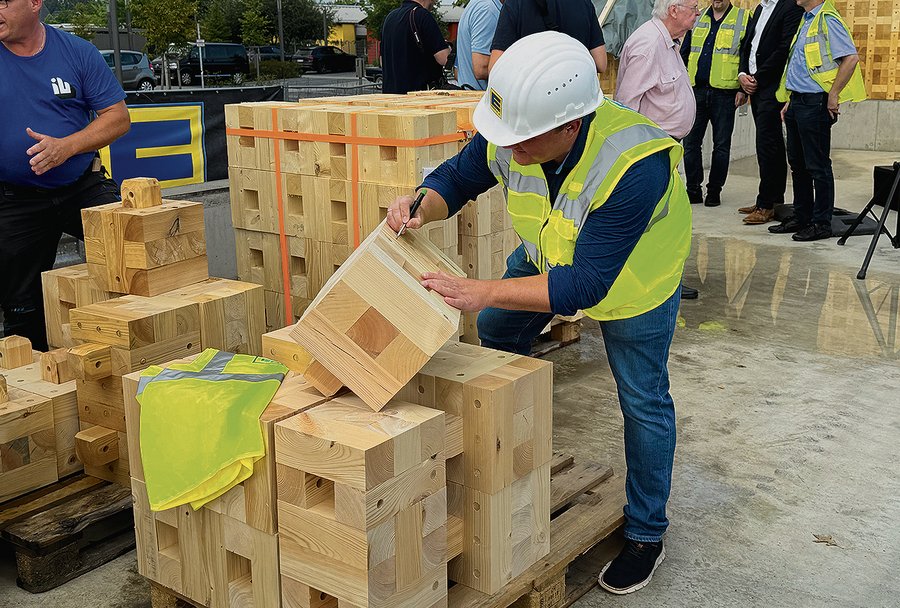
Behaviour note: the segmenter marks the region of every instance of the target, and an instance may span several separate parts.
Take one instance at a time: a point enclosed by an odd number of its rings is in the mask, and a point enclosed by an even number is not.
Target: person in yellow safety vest
[[[864,101],[867,96],[864,82],[858,66],[859,57],[848,27],[830,0],[797,0],[797,4],[805,11],[790,51],[789,60],[776,95],[779,101],[786,102],[781,112],[787,134],[787,152],[792,174],[794,201],[794,215],[778,225],[770,227],[769,232],[782,234],[791,233],[794,241],[810,241],[831,238],[835,190],[830,154],[831,128],[838,118],[840,104],[849,101]]]
[[[733,7],[730,0],[713,0],[711,6],[697,19],[693,30],[686,34],[681,47],[681,55],[685,62],[696,101],[696,116],[692,129],[684,140],[685,155],[684,160],[688,195],[691,203],[713,207],[721,205],[721,192],[727,177],[736,108],[746,103],[747,97],[740,87],[738,76],[741,49],[744,43],[750,12],[742,8]],[[704,176],[702,160],[702,142],[709,122],[712,126],[713,149],[705,202],[703,198],[702,185]]]
[[[401,196],[390,205],[386,221],[396,231],[407,221],[412,229],[451,216],[478,195],[499,184],[506,190],[508,212],[522,244],[509,256],[503,280],[458,279],[442,273],[424,273],[421,284],[443,296],[447,303],[469,313],[479,311],[478,332],[483,346],[527,355],[535,338],[555,314],[571,315],[580,310],[599,322],[625,420],[626,488],[626,548],[602,571],[601,586],[617,594],[628,593],[645,586],[664,557],[663,542],[675,444],[675,413],[669,390],[667,361],[680,301],[680,287],[691,238],[691,209],[677,168],[683,148],[650,120],[602,95],[592,57],[583,44],[560,32],[546,31],[518,39],[498,60],[489,74],[488,88],[472,116],[478,133],[457,156],[441,164],[420,186],[428,191],[416,213],[410,218],[411,196]]]

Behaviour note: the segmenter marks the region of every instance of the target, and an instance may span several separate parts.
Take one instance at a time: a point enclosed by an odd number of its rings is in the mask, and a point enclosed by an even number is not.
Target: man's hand
[[[409,211],[415,199],[413,196],[405,195],[397,198],[389,207],[387,213],[387,224],[394,232],[398,232],[404,223],[408,220],[407,229],[416,229],[421,228],[423,224],[421,216],[421,206],[415,217],[409,219]]]
[[[737,108],[747,103],[748,99],[747,94],[742,91],[737,91],[735,98],[735,107]]]
[[[785,116],[789,106],[789,101],[784,104],[784,105],[780,113],[782,123],[783,122],[785,121]]]
[[[753,76],[746,74],[741,74],[739,77],[739,82],[743,90],[749,95],[753,94],[757,91],[758,84],[756,80]]]
[[[838,95],[834,94],[834,92],[830,92],[828,96],[827,103],[827,109],[833,121],[837,120],[840,113],[839,108]]]
[[[36,175],[40,175],[62,164],[74,154],[65,139],[60,139],[45,135],[26,128],[27,134],[38,142],[25,152],[31,157],[30,162],[31,168]]]
[[[443,296],[446,303],[462,311],[477,312],[491,305],[490,298],[492,281],[479,280],[457,277],[441,272],[434,273],[428,272],[423,274],[421,283],[425,288],[430,289]]]

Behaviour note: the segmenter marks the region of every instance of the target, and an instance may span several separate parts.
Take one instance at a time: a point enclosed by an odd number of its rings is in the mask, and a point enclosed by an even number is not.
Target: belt
[[[826,92],[809,93],[793,92],[792,90],[790,97],[791,101],[795,100],[801,102],[817,102],[828,95]]]

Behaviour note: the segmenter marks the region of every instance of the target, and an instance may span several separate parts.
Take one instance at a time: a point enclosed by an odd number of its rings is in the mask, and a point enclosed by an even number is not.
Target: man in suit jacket
[[[777,101],[775,94],[786,66],[791,42],[798,29],[799,23],[804,11],[792,0],[761,0],[750,20],[745,40],[751,42],[742,46],[739,73],[739,81],[742,88],[750,97],[752,111],[756,127],[756,146],[760,177],[758,196],[754,205],[740,208],[739,212],[747,214],[743,221],[750,225],[764,224],[774,220],[774,205],[784,203],[787,173],[786,149],[782,130],[781,111],[783,104]]]

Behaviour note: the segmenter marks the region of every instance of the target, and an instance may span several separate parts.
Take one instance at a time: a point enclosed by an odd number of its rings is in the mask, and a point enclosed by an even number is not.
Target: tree
[[[222,3],[216,2],[212,2],[201,19],[201,35],[206,41],[231,42],[235,40],[232,29],[227,20],[225,11]]]
[[[58,16],[63,17],[73,25],[73,33],[78,36],[88,41],[92,40],[95,33],[95,29],[107,25],[108,21],[108,10],[106,2],[102,0],[91,0],[73,6],[66,12],[58,13]]]
[[[261,2],[251,0],[246,3],[244,12],[241,18],[241,37],[245,46],[260,46],[271,42],[272,36],[271,32],[272,28],[271,22],[263,12]]]
[[[326,6],[321,5],[313,0],[282,0],[283,22],[286,53],[289,46],[307,45],[322,38],[323,30],[329,30],[333,24],[333,12]],[[266,0],[269,14],[275,14],[276,0]]]
[[[138,27],[143,28],[147,42],[148,52],[153,53],[166,52],[170,44],[178,46],[183,46],[195,39],[195,17],[198,11],[198,0],[132,0],[132,8],[134,24]]]

